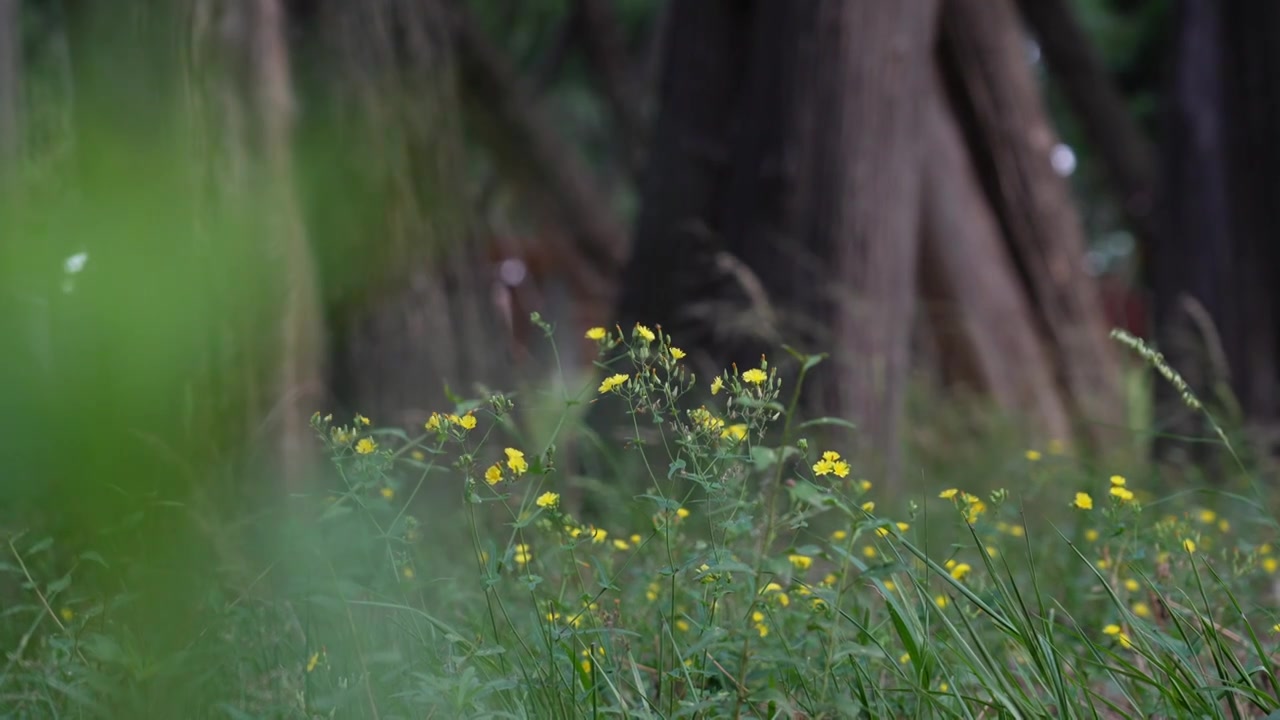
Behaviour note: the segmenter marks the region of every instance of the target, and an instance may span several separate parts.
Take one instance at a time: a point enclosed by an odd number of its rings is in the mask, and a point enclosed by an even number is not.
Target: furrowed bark
[[[1087,243],[1066,182],[1056,174],[1048,159],[1056,140],[1034,82],[1016,12],[1011,0],[944,0],[942,16],[942,62],[969,146],[980,160],[981,177],[1037,314],[1039,327],[1056,362],[1056,374],[1073,416],[1081,420],[1080,434],[1099,450],[1115,446],[1125,417],[1119,384],[1120,371],[1115,348],[1111,345],[1097,289],[1082,265]]]

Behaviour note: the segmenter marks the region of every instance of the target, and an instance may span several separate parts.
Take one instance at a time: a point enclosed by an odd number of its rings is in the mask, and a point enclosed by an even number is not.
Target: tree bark
[[[800,142],[809,142],[807,157],[799,161],[810,184],[800,192],[796,215],[809,247],[830,248],[831,280],[823,287],[833,313],[833,362],[838,384],[838,413],[858,423],[860,442],[885,464],[886,475],[893,479],[899,470],[899,426],[904,408],[910,334],[915,315],[916,275],[924,157],[919,142],[929,102],[937,4],[932,2],[881,3],[873,1],[824,3],[818,15],[810,102],[796,128]]]
[[[1116,446],[1124,420],[1117,356],[1107,337],[1105,319],[1094,282],[1082,265],[1087,243],[1065,181],[1055,173],[1048,159],[1056,141],[1032,76],[1015,7],[1010,0],[944,0],[942,16],[942,60],[969,145],[979,161],[987,195],[998,216],[1023,281],[1034,304],[1040,328],[1058,365],[1056,375],[1073,415],[1084,423],[1083,434],[1097,450]]]
[[[1280,55],[1267,39],[1280,29],[1280,12],[1270,4],[1189,0],[1180,4],[1176,27],[1173,83],[1165,111],[1167,131],[1164,158],[1168,189],[1161,251],[1150,258],[1157,341],[1170,362],[1228,427],[1247,423],[1274,452],[1280,415],[1278,332],[1280,298],[1270,277],[1280,260],[1273,234],[1280,220],[1275,201],[1280,188],[1280,171],[1270,164],[1279,160],[1273,130],[1280,125]],[[1157,415],[1166,430],[1182,435],[1202,435],[1209,431],[1198,414],[1183,406],[1177,394],[1157,384]],[[1157,445],[1157,455],[1173,463],[1208,459],[1207,447],[1191,447],[1173,437]]]
[[[1033,422],[1032,440],[1070,439],[1071,419],[1054,378],[1054,369],[996,218],[985,195],[961,131],[940,87],[933,93],[922,141],[930,159],[924,181],[920,288],[923,306],[936,339],[943,379],[951,386],[959,385],[992,399],[1009,417],[1027,416]]]
[[[313,70],[306,83],[311,104],[308,122],[308,215],[317,238],[331,330],[331,387],[343,412],[359,411],[381,423],[420,427],[430,412],[451,408],[446,389],[468,396],[478,381],[496,381],[509,359],[490,294],[491,287],[485,249],[473,238],[465,191],[454,38],[448,16],[437,2],[318,0],[313,16],[299,16],[299,40]]]
[[[1155,151],[1138,125],[1094,46],[1065,0],[1019,0],[1021,12],[1037,39],[1049,67],[1090,143],[1096,148],[1126,216],[1135,233],[1148,251],[1154,250],[1156,185]]]
[[[834,350],[834,367],[814,380],[812,407],[856,419],[867,449],[894,468],[914,306],[922,162],[918,140],[923,121],[935,30],[935,2],[765,2],[750,4],[723,2],[673,4],[659,110],[635,247],[623,281],[622,319],[664,322],[679,342],[704,350],[711,367],[758,362],[759,353],[785,339],[803,348]]]

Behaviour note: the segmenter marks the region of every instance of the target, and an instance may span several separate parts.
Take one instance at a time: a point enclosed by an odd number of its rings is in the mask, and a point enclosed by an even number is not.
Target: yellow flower
[[[1230,532],[1231,527],[1229,521],[1224,518],[1218,521],[1218,528],[1220,532],[1225,533]]]
[[[411,580],[415,577],[415,573],[413,568],[407,566],[402,569],[402,576],[407,580]]]
[[[517,476],[524,474],[528,469],[528,464],[524,458],[524,452],[513,448],[505,448],[504,451],[507,457],[507,467]]]
[[[632,534],[629,539],[631,543],[637,545],[641,543],[642,537],[638,534]]]
[[[1090,528],[1085,531],[1085,537],[1086,541],[1091,542],[1097,541],[1100,535],[1097,530],[1093,528]]]
[[[607,330],[603,327],[592,327],[586,331],[585,338],[596,341],[599,341],[605,339],[607,335]]]
[[[1123,476],[1117,475],[1111,476],[1109,481],[1112,487],[1121,487],[1125,486],[1127,481]]]
[[[608,536],[608,532],[606,530],[592,527],[590,530],[590,536],[593,544],[603,544],[606,540]]]
[[[630,546],[627,540],[618,538],[613,540],[613,545],[617,550],[622,551],[628,550]]]
[[[477,420],[473,413],[469,412],[457,420],[456,424],[468,431],[474,429],[477,425]]]
[[[876,505],[874,501],[868,501],[861,504],[861,509],[868,513],[874,512]]]
[[[360,414],[356,414],[355,419],[355,424],[358,426],[362,426],[367,427],[371,425],[371,421],[366,417]]]
[[[416,461],[421,461],[425,460],[425,455],[422,451],[414,449],[410,454],[411,458]]]
[[[760,623],[755,626],[758,633],[761,638],[765,637],[769,634],[769,630],[766,624]]]
[[[641,324],[637,324],[635,327],[635,333],[644,339],[649,342],[653,342],[656,338],[655,333],[647,327]]]
[[[544,492],[536,499],[535,503],[538,507],[545,508],[554,508],[558,506],[560,496],[554,492]]]
[[[910,653],[903,653],[899,658],[900,664],[906,664],[910,662],[912,658]]]
[[[712,382],[710,388],[713,396],[717,394],[722,390],[723,386],[723,377],[717,376]]]
[[[1130,607],[1135,616],[1142,618],[1147,618],[1151,616],[1151,609],[1145,602],[1136,602]]]
[[[358,441],[355,447],[355,450],[358,454],[365,455],[371,454],[377,450],[377,443],[370,438],[363,438]]]
[[[892,532],[888,527],[879,527],[875,529],[876,536],[883,538],[890,536]]]
[[[728,439],[734,442],[739,442],[745,439],[748,433],[748,429],[746,424],[735,424],[729,426],[722,431],[721,436],[722,439]]]
[[[682,350],[676,347],[670,347],[669,352],[673,359],[678,360],[684,359],[686,357],[686,353]]]
[[[972,569],[970,565],[966,563],[958,563],[949,571],[952,577],[957,580],[962,580],[970,573]]]
[[[597,391],[601,394],[607,393],[615,390],[629,380],[628,374],[616,374],[603,379]]]
[[[1102,632],[1106,635],[1111,636],[1115,636],[1121,634],[1121,629],[1119,625],[1115,624],[1109,624],[1103,627]]]
[[[935,603],[938,608],[945,608],[949,603],[949,599],[944,595],[937,595],[934,599]]]
[[[1021,537],[1025,534],[1025,530],[1023,526],[1019,525],[1012,525],[1009,529],[1009,534],[1014,537]]]
[[[1280,561],[1278,561],[1272,557],[1267,557],[1263,559],[1262,564],[1264,571],[1270,574],[1275,574],[1280,565]]]
[[[499,464],[495,463],[488,468],[485,472],[485,481],[491,486],[498,484],[502,479],[502,471]]]
[[[950,488],[943,491],[939,494],[939,498],[946,499],[953,499],[957,495],[959,491],[955,488]]]
[[[1280,633],[1280,623],[1279,623],[1272,625],[1272,631],[1278,633]]]
[[[529,562],[532,558],[531,550],[527,544],[518,544],[515,548],[514,559],[517,564],[523,565]]]
[[[1123,502],[1127,502],[1133,500],[1134,494],[1126,488],[1120,485],[1115,485],[1110,488],[1110,494]]]
[[[858,481],[859,489],[863,494],[867,492],[872,488],[872,484],[869,480],[863,479]]]
[[[1091,510],[1093,507],[1093,499],[1088,493],[1082,492],[1077,492],[1073,503],[1071,504],[1076,508],[1084,510]]]
[[[424,428],[429,431],[437,431],[441,428],[442,417],[439,413],[433,412],[426,423],[424,424]]]
[[[765,382],[769,378],[764,370],[758,368],[754,368],[744,372],[741,377],[744,382],[759,385]]]
[[[382,497],[389,500],[394,497],[394,490],[389,487],[384,487],[380,489],[380,493]]]
[[[885,590],[889,592],[894,592],[896,589],[896,583],[891,580],[885,580],[883,583]]]
[[[320,655],[318,652],[312,654],[308,660],[306,667],[306,672],[309,673],[314,671],[318,664],[320,659]]]
[[[676,514],[679,519],[685,519],[690,515],[690,511],[685,508],[681,507],[676,509]]]
[[[690,628],[689,624],[686,620],[682,619],[678,619],[675,623],[676,629],[682,632],[688,632]]]
[[[73,610],[68,607],[64,607],[60,609],[59,614],[63,621],[67,622],[71,622],[73,620],[75,615]]]
[[[876,548],[872,546],[865,546],[862,551],[864,556],[869,559],[875,558],[878,554]]]
[[[797,570],[806,570],[811,566],[813,559],[808,556],[800,554],[792,554],[787,556],[789,561]]]
[[[1182,546],[1185,551],[1189,553],[1194,553],[1196,550],[1196,542],[1192,539],[1188,538],[1183,540]]]
[[[908,523],[899,521],[896,524],[897,529],[901,532],[905,533],[909,530],[910,526]]]
[[[1212,524],[1217,518],[1216,513],[1210,509],[1201,509],[1198,513],[1198,518],[1201,523],[1206,524]]]
[[[845,530],[837,530],[832,532],[830,536],[833,541],[841,541],[847,538],[848,534]]]
[[[1025,456],[1028,461],[1033,462],[1037,462],[1042,459],[1042,455],[1038,450],[1030,449],[1025,452]]]
[[[1132,592],[1137,592],[1140,588],[1140,584],[1137,580],[1132,578],[1128,578],[1123,583],[1127,591]]]

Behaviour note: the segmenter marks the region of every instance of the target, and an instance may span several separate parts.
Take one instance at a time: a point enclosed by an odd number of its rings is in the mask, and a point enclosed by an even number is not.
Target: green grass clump
[[[836,419],[799,420],[796,411],[802,383],[822,358],[797,355],[794,381],[768,362],[698,380],[660,327],[587,331],[599,345],[601,377],[562,398],[566,414],[586,401],[625,409],[629,432],[613,477],[579,478],[561,468],[562,423],[533,447],[517,421],[518,402],[497,393],[434,412],[416,434],[316,413],[311,422],[334,470],[325,489],[216,523],[210,533],[228,548],[185,575],[197,589],[183,625],[150,634],[128,578],[159,571],[140,560],[64,549],[62,542],[28,533],[9,538],[0,567],[1,709],[14,717],[789,717],[1132,717],[1256,718],[1280,710],[1275,687],[1274,524],[1259,503],[1232,494],[1155,496],[1153,479],[1131,479],[1079,462],[1061,442],[1004,459],[999,478],[973,478],[957,466],[925,496],[891,499],[846,456],[851,426]],[[602,483],[624,501],[601,503],[593,489]]]

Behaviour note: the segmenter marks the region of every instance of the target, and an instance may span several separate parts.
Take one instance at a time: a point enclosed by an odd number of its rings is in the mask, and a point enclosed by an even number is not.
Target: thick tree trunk
[[[1018,0],[1022,13],[1037,39],[1049,67],[1090,143],[1095,146],[1130,225],[1148,250],[1155,250],[1150,244],[1154,236],[1156,188],[1155,152],[1139,127],[1092,42],[1077,20],[1067,0]]]
[[[1011,417],[1028,416],[1034,424],[1033,440],[1066,439],[1071,436],[1070,416],[1054,379],[1054,366],[1042,340],[1030,304],[1013,263],[957,122],[939,87],[930,106],[922,141],[929,159],[924,181],[921,272],[921,299],[936,341],[943,378],[951,386],[959,385],[986,396]]]
[[[430,411],[447,408],[446,387],[467,396],[477,381],[497,382],[508,358],[491,298],[485,249],[470,236],[458,117],[459,105],[450,22],[437,3],[382,0],[354,3],[343,0],[319,0],[301,36],[315,73],[309,80],[310,117],[309,216],[318,239],[332,327],[333,389],[344,411],[360,411],[381,423],[419,426]]]
[[[622,318],[656,320],[671,327],[678,341],[702,349],[711,367],[757,362],[759,353],[785,339],[807,349],[833,349],[836,361],[813,385],[814,407],[855,418],[868,448],[892,465],[895,457],[914,304],[922,156],[917,138],[923,125],[936,19],[934,2],[765,2],[750,4],[723,2],[674,4],[659,111],[635,249],[624,277]]]
[[[1274,447],[1280,397],[1277,325],[1280,296],[1271,277],[1280,261],[1274,235],[1280,216],[1276,203],[1280,186],[1274,130],[1280,123],[1280,56],[1270,39],[1280,28],[1280,10],[1270,4],[1189,0],[1180,4],[1175,41],[1175,67],[1167,114],[1165,158],[1168,192],[1161,250],[1150,257],[1157,337],[1161,350],[1217,415],[1231,426],[1242,420],[1263,433],[1264,444]],[[1157,415],[1167,430],[1182,435],[1205,434],[1204,422],[1166,387],[1157,386]],[[1175,438],[1158,446],[1157,453],[1171,462],[1185,461],[1190,449]]]
[[[1094,282],[1084,270],[1085,238],[1065,181],[1055,173],[1048,159],[1056,141],[1031,74],[1024,39],[1012,0],[944,0],[942,17],[943,61],[970,148],[978,160],[988,193],[1036,311],[1040,329],[1058,366],[1056,375],[1073,414],[1085,424],[1084,435],[1099,449],[1115,446],[1124,420],[1124,410],[1119,389],[1120,372],[1115,351],[1108,339],[1105,319]]]

